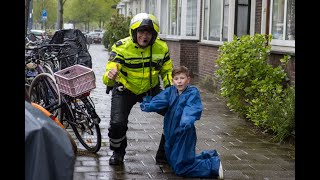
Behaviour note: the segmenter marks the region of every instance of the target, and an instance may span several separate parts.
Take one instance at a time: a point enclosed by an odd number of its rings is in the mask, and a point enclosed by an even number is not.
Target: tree
[[[100,29],[105,29],[104,26],[109,19],[111,18],[112,14],[116,14],[116,10],[111,8],[113,4],[117,3],[118,0],[117,1],[111,0],[71,0],[64,6],[65,10],[65,14],[64,19],[66,21],[72,22],[81,23],[85,26],[85,31],[90,31],[91,27],[91,26],[96,27]]]
[[[65,3],[66,3],[67,0],[58,0],[57,15],[57,24],[56,29],[62,29],[63,21],[63,14],[64,8],[63,8]]]
[[[57,20],[57,0],[31,0],[33,11],[33,23],[36,24],[42,24],[46,26],[42,26],[42,29],[48,29],[46,28],[55,29],[55,25]],[[42,20],[42,11],[45,9],[47,12],[47,19],[44,23]]]
[[[25,0],[25,35],[27,35],[27,28],[29,20],[29,9],[31,0]]]

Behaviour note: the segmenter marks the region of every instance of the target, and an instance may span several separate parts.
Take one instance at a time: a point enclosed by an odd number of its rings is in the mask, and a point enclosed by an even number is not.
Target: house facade
[[[291,84],[295,85],[295,0],[122,0],[117,5],[118,13],[126,16],[133,15],[143,12],[154,14],[158,18],[160,26],[160,32],[159,36],[166,41],[169,47],[170,54],[175,66],[184,65],[190,69],[194,79],[201,80],[214,74],[215,68],[215,61],[219,56],[218,48],[225,42],[232,41],[234,35],[240,37],[248,34],[252,35],[257,34],[272,34],[273,38],[271,42],[272,47],[269,59],[270,64],[277,65],[280,59],[285,55],[290,55],[291,57],[288,65],[285,69],[289,77]]]

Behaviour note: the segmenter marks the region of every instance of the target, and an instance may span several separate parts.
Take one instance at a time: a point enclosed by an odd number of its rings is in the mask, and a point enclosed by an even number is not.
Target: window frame
[[[180,31],[180,35],[173,35],[169,34],[170,26],[170,19],[169,21],[170,16],[168,15],[165,21],[166,25],[166,27],[165,32],[161,32],[160,30],[159,37],[168,39],[183,40],[199,40],[200,36],[200,14],[201,12],[200,11],[201,1],[197,0],[193,0],[197,2],[196,12],[197,16],[196,21],[196,35],[194,36],[187,36],[186,33],[186,19],[188,2],[186,1],[180,0],[181,2],[181,7]],[[169,0],[167,0],[166,11],[161,8],[163,8],[160,3],[157,4],[161,6],[160,7],[159,9],[161,9],[158,15],[161,17],[161,13],[164,12],[168,12],[171,7],[170,6],[171,1]],[[164,26],[161,23],[165,23],[160,20],[160,25],[160,26]],[[179,11],[179,8],[177,6],[178,10]],[[180,13],[178,12],[177,12],[178,15]],[[178,3],[179,0],[177,0]]]
[[[227,23],[228,28],[227,37],[227,41],[224,41],[223,38],[222,32],[224,17],[224,13],[225,9],[224,8],[225,4],[225,0],[222,0],[221,7],[222,8],[221,15],[222,18],[220,28],[220,39],[219,41],[209,40],[209,32],[210,28],[209,26],[210,18],[207,19],[207,39],[204,39],[204,28],[205,24],[204,19],[205,13],[204,11],[205,1],[209,2],[208,3],[208,17],[210,17],[212,12],[211,13],[210,8],[211,0],[207,0],[203,0],[201,6],[202,15],[201,30],[202,28],[201,34],[201,38],[200,40],[202,43],[216,45],[221,46],[224,42],[228,42],[233,41],[233,37],[235,33],[236,25],[235,23],[236,19],[236,1],[234,0],[229,0],[229,12],[227,12],[228,16],[228,25]],[[248,28],[250,28],[246,31],[250,34],[248,35],[253,35],[254,33],[254,29],[253,29],[255,24],[254,19],[255,21],[255,0],[249,0],[248,3],[248,8],[249,6],[248,13]]]
[[[277,46],[294,47],[295,47],[295,40],[289,40],[281,39],[283,40],[277,39],[272,39],[270,43],[272,45]],[[272,25],[273,6],[274,1],[277,1],[275,0],[271,0],[270,5],[269,25],[269,34],[272,34]],[[287,13],[287,6],[288,0],[283,0],[285,1],[284,8],[284,21],[283,34],[287,33],[286,32],[286,18],[288,14]],[[275,49],[281,49],[280,47],[276,48],[275,46]]]

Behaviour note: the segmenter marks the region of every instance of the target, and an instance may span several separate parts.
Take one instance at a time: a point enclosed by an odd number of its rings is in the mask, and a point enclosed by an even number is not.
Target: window
[[[244,35],[250,34],[250,7],[251,1],[249,0],[236,0],[235,17],[235,22],[236,26],[235,27],[235,31],[234,31],[237,36],[240,37]]]
[[[168,7],[167,0],[161,0],[161,6],[160,21],[160,34],[167,34],[168,22],[167,18],[168,16],[167,17],[168,11]]]
[[[271,3],[271,7],[270,20],[271,18],[270,26],[271,30],[270,31],[273,37],[272,44],[276,45],[293,46],[294,46],[295,34],[295,0],[272,0]]]
[[[157,4],[156,0],[150,0],[149,3],[149,8],[150,6],[149,13],[155,15],[156,13],[156,4]]]
[[[250,33],[250,20],[251,0],[203,0],[203,31],[202,40],[210,43],[213,42],[220,44],[224,41],[233,41],[233,34],[239,37]]]
[[[169,35],[180,35],[181,21],[181,0],[172,0],[170,1],[169,10]]]
[[[223,11],[222,7],[223,0],[204,0],[204,9],[203,38],[205,40],[217,41],[221,41],[223,16],[222,15]],[[224,17],[225,21],[227,21],[228,17]],[[224,28],[226,32],[227,30],[227,26],[225,26]],[[227,16],[227,14],[224,15]]]
[[[187,8],[186,25],[186,35],[189,36],[196,36],[197,20],[197,1],[195,0],[188,0],[187,3]]]
[[[158,12],[160,23],[160,36],[163,38],[184,39],[191,40],[199,40],[200,22],[200,8],[201,4],[199,0],[163,0],[159,1],[156,1],[160,7],[158,11],[156,7],[156,12]]]

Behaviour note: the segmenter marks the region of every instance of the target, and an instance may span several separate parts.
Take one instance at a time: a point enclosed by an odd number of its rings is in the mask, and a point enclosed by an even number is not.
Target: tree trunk
[[[57,15],[57,19],[56,28],[57,30],[61,30],[62,29],[63,21],[63,0],[58,0]]]
[[[27,34],[27,29],[29,22],[28,24],[29,18],[29,12],[30,4],[31,0],[25,0],[25,37]]]

